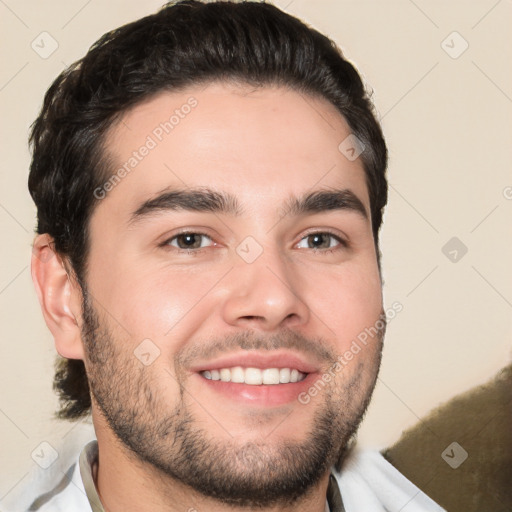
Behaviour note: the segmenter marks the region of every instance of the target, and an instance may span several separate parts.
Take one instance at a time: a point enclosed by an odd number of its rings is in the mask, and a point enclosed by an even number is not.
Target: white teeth
[[[245,369],[244,378],[244,382],[247,384],[255,385],[259,385],[263,383],[262,372],[260,369],[254,368],[247,368]]]
[[[238,366],[231,369],[231,382],[239,383],[243,383],[244,381],[244,370],[242,367]]]
[[[307,377],[305,373],[300,372],[296,369],[288,368],[272,368],[262,369],[250,367],[244,368],[240,366],[229,368],[223,368],[219,370],[206,370],[200,373],[207,379],[212,380],[219,380],[224,382],[243,383],[251,385],[271,385],[293,383],[301,381]]]
[[[271,385],[280,383],[279,374],[279,369],[275,368],[271,368],[273,369],[266,369],[261,372],[262,376],[263,384],[269,384]]]
[[[279,374],[280,383],[289,383],[290,381],[290,376],[291,370],[288,368],[281,368]]]

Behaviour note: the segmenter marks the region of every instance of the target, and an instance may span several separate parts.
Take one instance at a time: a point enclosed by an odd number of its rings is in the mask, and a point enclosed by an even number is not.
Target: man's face
[[[283,88],[254,89],[211,84],[177,93],[162,93],[131,110],[113,127],[106,140],[106,150],[120,179],[95,209],[90,222],[91,243],[83,333],[95,424],[100,443],[114,433],[139,461],[212,497],[238,504],[268,504],[298,496],[325,474],[358,425],[371,395],[380,362],[381,335],[372,340],[347,363],[335,364],[361,332],[376,325],[382,312],[381,285],[371,225],[369,201],[362,161],[347,158],[337,147],[351,133],[346,123],[330,103]]]

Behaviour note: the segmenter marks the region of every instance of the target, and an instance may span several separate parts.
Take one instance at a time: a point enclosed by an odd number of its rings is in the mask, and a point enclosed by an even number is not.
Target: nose
[[[222,310],[224,321],[230,325],[245,328],[252,328],[268,331],[288,327],[297,327],[308,322],[311,313],[306,303],[305,292],[296,268],[277,251],[272,252],[267,248],[256,261],[249,263],[238,257],[234,268],[229,277],[230,280]]]

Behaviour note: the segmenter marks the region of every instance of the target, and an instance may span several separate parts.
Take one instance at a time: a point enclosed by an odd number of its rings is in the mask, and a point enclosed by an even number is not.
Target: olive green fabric
[[[424,492],[449,512],[512,512],[512,364],[502,370],[491,382],[457,396],[435,410],[426,418],[410,430],[404,433],[397,443],[383,452],[384,457]]]

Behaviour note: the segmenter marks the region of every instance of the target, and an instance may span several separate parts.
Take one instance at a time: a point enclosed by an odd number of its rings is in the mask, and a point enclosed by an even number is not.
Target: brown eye
[[[198,249],[206,247],[212,244],[211,238],[206,235],[201,233],[196,233],[190,232],[188,233],[182,233],[175,236],[168,240],[165,244],[181,249],[185,250],[190,249]]]

